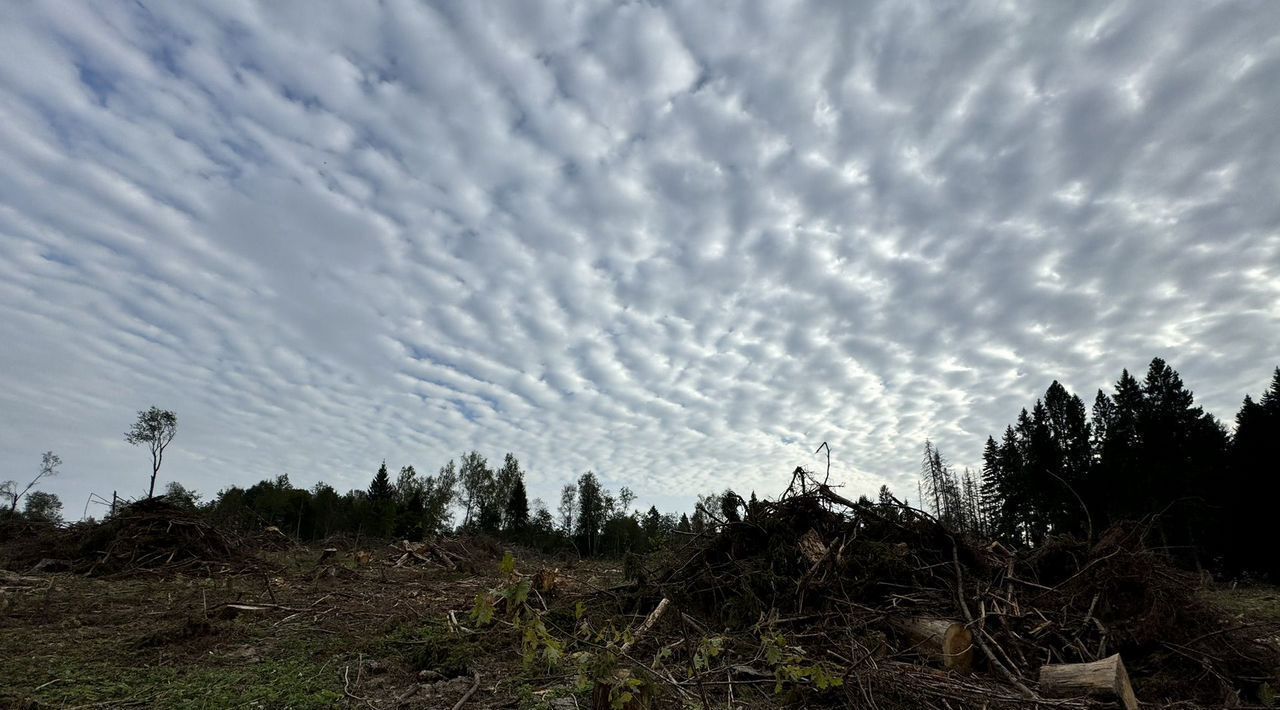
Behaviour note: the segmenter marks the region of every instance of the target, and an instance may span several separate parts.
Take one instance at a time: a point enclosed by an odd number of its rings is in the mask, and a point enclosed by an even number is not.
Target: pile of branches
[[[139,571],[205,573],[252,561],[252,555],[245,548],[240,539],[211,523],[197,511],[178,505],[164,496],[140,500],[121,507],[115,514],[88,530],[81,541],[79,565],[86,574],[105,575]]]
[[[666,598],[679,612],[682,634],[690,624],[737,639],[737,658],[724,664],[739,670],[762,665],[761,638],[784,638],[805,660],[837,671],[842,682],[824,695],[831,703],[878,707],[1088,707],[1099,703],[1080,694],[1051,692],[1042,669],[1124,666],[1138,698],[1147,703],[1232,706],[1258,699],[1277,684],[1280,653],[1267,639],[1277,630],[1230,623],[1197,596],[1198,580],[1144,545],[1146,527],[1137,523],[1110,529],[1096,540],[1054,539],[1032,551],[1009,549],[999,543],[966,538],[922,511],[897,503],[854,502],[798,468],[788,491],[779,501],[760,504],[741,521],[720,521],[717,532],[696,537],[643,574],[644,604]],[[954,637],[963,639],[961,647],[948,647]]]
[[[394,552],[387,562],[394,567],[410,566],[423,564],[443,568],[449,570],[458,570],[458,563],[466,559],[465,554],[448,548],[453,547],[444,543],[451,541],[442,541],[438,543],[427,541],[416,543],[405,540],[397,544],[389,545]]]
[[[436,539],[419,542],[404,540],[389,545],[391,553],[384,562],[393,567],[416,566],[428,566],[453,571],[476,573],[490,569],[494,560],[500,556],[500,550],[491,539],[479,538],[441,537]]]
[[[30,521],[18,516],[2,516],[0,520],[0,567],[18,572],[25,572],[39,566],[48,567],[48,561],[66,561],[78,556],[80,535],[86,527],[83,523],[63,526],[41,521]]]

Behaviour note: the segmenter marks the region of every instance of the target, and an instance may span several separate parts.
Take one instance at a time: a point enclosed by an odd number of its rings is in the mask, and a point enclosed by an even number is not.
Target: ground
[[[549,559],[518,550],[503,566],[504,550],[492,543],[454,541],[473,552],[453,571],[417,558],[395,567],[402,554],[383,545],[363,545],[367,555],[348,548],[322,559],[322,549],[297,546],[255,553],[228,566],[135,569],[105,577],[60,572],[0,573],[0,707],[33,708],[118,707],[173,708],[455,708],[503,708],[551,710],[603,707],[580,670],[550,672],[522,657],[521,636],[536,633],[531,623],[514,628],[511,603],[550,610],[527,618],[550,624],[554,639],[579,638],[578,648],[625,641],[624,630],[637,628],[654,601],[621,594],[622,571],[616,563]],[[1222,612],[1224,632],[1242,627],[1261,633],[1280,624],[1280,589],[1252,585],[1238,588],[1207,588],[1199,594]],[[777,707],[784,699],[774,692],[775,677],[738,676],[727,688],[710,689],[680,681],[687,707]],[[497,604],[488,625],[472,617],[479,594]],[[555,569],[554,589],[540,595],[545,579],[536,572]],[[1268,685],[1258,697],[1268,707],[1277,700]],[[611,668],[597,669],[599,677],[626,679]],[[672,692],[651,708],[678,702]],[[695,648],[704,656],[714,632]],[[537,654],[553,650],[554,644],[534,645]]]
[[[1263,624],[1280,623],[1280,588],[1267,585],[1251,585],[1232,588],[1228,587],[1208,590],[1203,595],[1227,614],[1243,623],[1254,623]]]
[[[430,565],[393,567],[377,558],[359,567],[353,554],[341,553],[337,564],[317,565],[320,550],[296,549],[272,554],[262,572],[229,570],[208,576],[136,573],[114,579],[91,578],[70,573],[9,575],[0,579],[0,670],[0,707],[292,708],[363,707],[452,707],[471,687],[478,671],[479,685],[466,707],[548,708],[554,698],[573,695],[571,678],[542,676],[523,667],[512,633],[468,631],[476,594],[500,584],[499,561],[476,565],[477,573],[449,571]],[[618,571],[599,564],[577,563],[562,571],[570,585],[608,585]]]

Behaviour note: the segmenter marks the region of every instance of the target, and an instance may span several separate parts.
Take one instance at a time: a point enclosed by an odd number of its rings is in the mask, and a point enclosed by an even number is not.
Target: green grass
[[[335,707],[343,697],[340,669],[351,652],[314,639],[268,639],[222,630],[223,638],[198,637],[177,643],[156,645],[151,640],[161,635],[154,632],[143,635],[88,633],[82,635],[60,633],[52,637],[45,628],[6,629],[0,636],[0,655],[7,659],[0,667],[0,705],[72,706],[95,703],[163,708],[218,708],[241,707],[321,708]]]
[[[1280,588],[1266,585],[1257,585],[1232,589],[1222,589],[1208,590],[1203,593],[1208,600],[1230,616],[1237,618],[1243,623],[1280,623]]]

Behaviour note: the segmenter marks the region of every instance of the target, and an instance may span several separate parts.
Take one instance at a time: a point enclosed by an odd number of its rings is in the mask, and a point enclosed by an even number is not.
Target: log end
[[[1138,710],[1139,704],[1134,693],[1125,668],[1118,653],[1107,658],[1087,663],[1061,664],[1051,664],[1040,667],[1039,682],[1042,694],[1049,697],[1093,696],[1117,701],[1127,710]]]
[[[945,668],[959,672],[966,673],[972,671],[974,659],[974,649],[972,632],[965,625],[958,623],[952,623],[943,634],[942,653],[942,660]]]

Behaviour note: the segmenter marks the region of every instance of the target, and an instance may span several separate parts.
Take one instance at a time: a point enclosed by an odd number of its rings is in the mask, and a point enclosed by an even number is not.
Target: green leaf
[[[523,580],[509,589],[510,593],[508,598],[516,605],[524,605],[528,598],[531,590],[531,582],[528,580]]]
[[[514,574],[515,570],[515,560],[511,552],[506,551],[500,565],[500,572],[505,576],[510,576]]]
[[[492,622],[495,610],[492,600],[488,594],[483,592],[476,595],[475,603],[470,615],[473,620],[480,626],[484,626]]]

